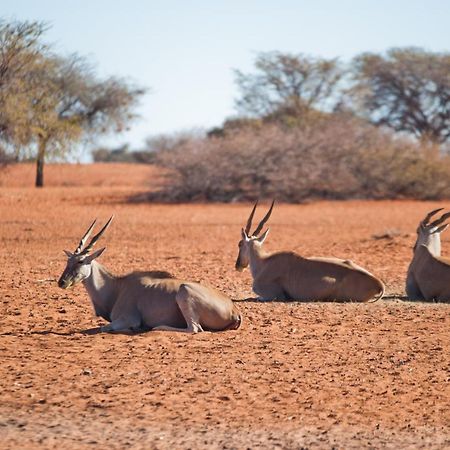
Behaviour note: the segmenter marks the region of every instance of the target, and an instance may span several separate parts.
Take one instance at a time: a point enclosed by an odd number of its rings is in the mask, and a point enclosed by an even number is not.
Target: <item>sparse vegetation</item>
[[[123,163],[139,163],[150,164],[154,162],[155,156],[154,152],[144,151],[130,151],[127,144],[116,148],[109,149],[111,148],[102,147],[95,149],[92,153],[93,158],[94,162]]]
[[[310,199],[382,198],[404,198],[433,199],[450,197],[450,158],[448,149],[450,133],[449,54],[428,52],[414,48],[390,49],[386,54],[360,54],[346,66],[336,59],[327,59],[298,54],[271,52],[257,55],[253,72],[234,71],[239,94],[235,106],[240,114],[205,134],[197,132],[158,136],[148,139],[143,150],[130,151],[127,144],[116,149],[98,148],[93,153],[94,162],[139,162],[160,165],[172,172],[156,198],[168,201],[234,201],[273,197],[287,202],[301,202]],[[102,81],[85,59],[78,56],[62,57],[54,54],[51,48],[42,41],[47,27],[39,22],[0,22],[0,165],[15,160],[37,160],[36,186],[42,186],[45,157],[65,156],[80,140],[112,131],[121,131],[133,117],[133,109],[144,90],[114,77]]]
[[[419,49],[392,49],[385,56],[369,54],[357,55],[346,70],[338,61],[277,52],[260,54],[256,59],[254,73],[235,72],[240,95],[235,104],[242,115],[226,120],[223,125],[209,131],[206,138],[195,136],[187,140],[172,140],[170,148],[158,148],[156,162],[173,171],[157,198],[172,201],[232,201],[274,198],[289,202],[302,202],[310,199],[397,198],[437,199],[450,197],[450,158],[446,144],[449,137],[450,103],[448,73],[449,55],[428,53]]]
[[[99,79],[92,68],[85,59],[76,55],[65,57],[57,56],[42,40],[47,26],[38,22],[17,22],[8,23],[0,21],[0,142],[12,148],[18,157],[31,157],[37,161],[36,186],[44,186],[43,171],[45,158],[51,155],[64,155],[84,138],[97,136],[113,130],[120,132],[133,117],[132,111],[138,99],[145,91],[117,78]]]
[[[340,82],[346,73],[337,59],[316,58],[301,54],[294,54],[278,52],[259,53],[255,61],[255,72],[246,74],[238,70],[235,71],[237,85],[241,95],[236,101],[237,110],[245,117],[260,118],[267,122],[276,122],[291,126],[300,126],[306,122],[317,118],[321,111],[332,111],[339,101],[340,95]]]
[[[354,103],[351,107],[376,125],[387,126],[396,131],[409,133],[423,141],[429,141],[440,145],[450,140],[450,54],[427,52],[419,48],[394,48],[383,54],[365,53],[355,58],[352,63],[352,68],[354,83],[349,93]]]
[[[156,162],[172,170],[168,184],[157,194],[156,198],[172,201],[230,201],[253,200],[260,198],[276,198],[281,201],[300,202],[310,199],[385,198],[409,198],[430,199],[450,197],[450,157],[433,147],[424,147],[409,139],[399,137],[388,131],[379,129],[357,119],[344,116],[332,116],[307,127],[287,129],[277,125],[267,125],[259,129],[247,128],[227,133],[224,137],[194,138],[182,142],[175,148],[158,153]]]

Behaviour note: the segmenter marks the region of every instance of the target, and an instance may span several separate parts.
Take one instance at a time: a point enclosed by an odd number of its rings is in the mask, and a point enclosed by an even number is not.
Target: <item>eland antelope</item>
[[[440,234],[448,227],[449,223],[444,223],[446,219],[450,217],[450,212],[445,213],[439,218],[430,223],[430,219],[444,208],[440,208],[429,212],[426,216],[419,224],[417,230],[417,238],[413,250],[413,257],[408,269],[406,283],[406,293],[410,300],[450,302],[450,259],[441,257],[441,243]]]
[[[241,230],[242,238],[239,243],[239,252],[236,264],[236,269],[241,271],[249,266],[253,279],[253,290],[258,295],[260,300],[306,300],[329,301],[348,301],[365,302],[377,295],[376,301],[384,295],[384,285],[380,280],[364,269],[349,260],[344,260],[336,258],[321,258],[315,257],[305,258],[293,252],[280,252],[271,254],[265,253],[262,247],[270,229],[260,234],[265,224],[268,220],[273,210],[274,202],[253,233],[250,233],[252,221],[258,202],[256,202],[248,219],[245,229]]]
[[[93,247],[111,223],[113,216],[86,246],[85,245],[94,227],[96,220],[90,226],[74,252],[64,251],[68,258],[66,267],[58,282],[59,287],[65,289],[80,282],[84,285],[91,299],[96,314],[111,323],[101,327],[101,331],[107,332],[125,330],[147,329],[191,332],[196,333],[204,330],[215,331],[239,328],[242,319],[238,309],[228,297],[213,289],[194,282],[181,281],[172,277],[169,273],[156,271],[144,272],[134,272],[124,276],[114,276],[96,260],[103,252],[105,248],[92,252]]]

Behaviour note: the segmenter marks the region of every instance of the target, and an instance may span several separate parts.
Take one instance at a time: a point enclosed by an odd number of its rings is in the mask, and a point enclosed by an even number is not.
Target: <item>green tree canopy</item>
[[[449,140],[450,136],[450,53],[438,53],[428,52],[418,48],[395,48],[390,50],[384,55],[369,53],[361,54],[354,59],[352,69],[355,85],[349,92],[354,102],[353,107],[355,111],[377,125],[385,125],[397,131],[401,131],[410,133],[421,139],[441,144]]]
[[[36,186],[43,186],[43,169],[45,157],[51,154],[64,155],[83,138],[93,138],[104,133],[123,130],[134,116],[133,111],[144,89],[132,85],[125,80],[113,77],[99,80],[94,70],[85,59],[77,55],[62,57],[54,54],[49,47],[41,42],[46,26],[37,22],[19,22],[17,23],[0,23],[0,140],[15,148],[17,152],[29,152],[36,158],[37,163]]]
[[[238,109],[241,114],[253,117],[266,118],[276,121],[279,117],[303,118],[313,110],[332,110],[338,99],[336,95],[344,73],[336,59],[315,58],[299,54],[293,54],[277,52],[260,53],[255,60],[255,72],[246,74],[235,70],[237,84],[241,94],[236,103]]]

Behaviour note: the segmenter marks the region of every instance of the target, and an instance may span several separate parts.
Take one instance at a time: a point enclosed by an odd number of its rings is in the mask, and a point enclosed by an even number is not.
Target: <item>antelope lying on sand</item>
[[[106,248],[90,253],[93,247],[112,221],[112,216],[99,233],[94,236],[88,245],[85,246],[95,224],[95,220],[83,237],[74,253],[64,251],[68,257],[67,265],[58,282],[59,287],[65,289],[79,282],[83,283],[92,301],[96,315],[102,317],[110,323],[100,329],[106,332],[133,329],[145,329],[194,332],[206,330],[216,331],[240,328],[241,316],[236,307],[228,297],[213,289],[194,282],[186,282],[173,278],[168,272],[134,272],[124,276],[114,276],[96,260]]]
[[[350,301],[365,302],[377,295],[376,301],[384,295],[384,286],[381,281],[364,269],[349,260],[344,260],[336,258],[305,258],[293,252],[283,252],[268,254],[263,251],[262,246],[268,234],[269,229],[260,235],[259,234],[272,213],[274,201],[271,207],[254,232],[250,234],[250,230],[257,203],[255,205],[248,219],[246,228],[242,230],[242,239],[239,243],[239,252],[236,264],[236,269],[242,272],[249,264],[253,279],[253,291],[259,295],[259,300],[271,300],[275,299],[288,300]]]
[[[440,208],[430,212],[426,216],[419,224],[417,231],[417,238],[413,252],[413,258],[408,269],[406,283],[406,293],[410,300],[450,302],[450,259],[441,257],[441,246],[440,233],[446,229],[449,224],[444,224],[445,220],[450,217],[450,213],[445,213],[439,218],[430,223],[429,222],[432,216],[444,208]]]

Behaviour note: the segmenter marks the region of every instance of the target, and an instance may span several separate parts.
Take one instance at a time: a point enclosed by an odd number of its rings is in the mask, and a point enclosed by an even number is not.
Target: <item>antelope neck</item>
[[[82,281],[89,295],[95,311],[96,315],[103,317],[106,321],[111,321],[110,315],[117,298],[117,278],[108,272],[106,268],[94,260],[91,264],[91,272],[90,276]]]
[[[251,272],[253,277],[257,276],[256,275],[260,270],[262,266],[263,262],[267,255],[265,251],[263,250],[261,246],[258,246],[254,245],[250,248],[249,255],[249,263]]]
[[[441,255],[441,245],[440,234],[436,233],[431,235],[430,234],[428,242],[425,244],[428,249],[432,255],[436,256],[436,257]]]

